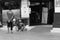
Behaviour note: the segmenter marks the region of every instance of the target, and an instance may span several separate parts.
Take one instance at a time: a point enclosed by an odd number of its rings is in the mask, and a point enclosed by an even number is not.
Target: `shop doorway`
[[[31,3],[30,7],[31,9],[30,20],[30,25],[41,25],[42,17],[42,6],[41,2],[40,2],[36,1],[38,2],[33,3],[35,2]]]
[[[54,1],[43,1],[42,4],[42,20],[41,24],[46,25],[44,24],[48,25],[48,24],[52,25],[53,24],[54,14]]]
[[[40,6],[36,6],[36,5],[31,6],[31,10],[30,19],[30,25],[48,25],[48,24],[52,25],[53,24],[54,14],[54,1],[41,1],[40,4]],[[36,13],[38,13],[40,17],[40,19],[38,21]],[[38,1],[37,3],[39,3]],[[32,4],[34,4],[33,2]],[[35,3],[36,3],[36,2],[35,1]],[[44,12],[44,13],[43,14],[43,12]],[[44,16],[43,17],[43,15],[44,15]]]

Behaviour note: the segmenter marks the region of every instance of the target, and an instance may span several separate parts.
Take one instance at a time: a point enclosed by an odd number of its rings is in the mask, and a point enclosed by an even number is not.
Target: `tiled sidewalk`
[[[28,31],[20,32],[14,32],[13,34],[9,33],[6,32],[8,31],[4,31],[0,30],[0,40],[60,40],[60,34],[58,33],[50,33],[51,27],[39,27],[35,26],[37,27],[33,29],[32,30],[27,32]]]

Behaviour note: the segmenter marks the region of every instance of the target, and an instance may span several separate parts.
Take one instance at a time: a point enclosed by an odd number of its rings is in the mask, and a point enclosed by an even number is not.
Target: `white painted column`
[[[31,8],[29,8],[30,4],[29,0],[22,0],[21,3],[21,18],[27,18],[28,20],[28,26],[29,24],[29,15],[31,12]]]
[[[21,3],[21,17],[24,18],[29,18],[29,13],[30,15],[31,9],[29,8],[30,2],[28,0],[22,0]]]

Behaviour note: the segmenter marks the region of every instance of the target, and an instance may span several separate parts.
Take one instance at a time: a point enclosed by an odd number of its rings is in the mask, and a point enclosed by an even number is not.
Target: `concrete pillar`
[[[29,15],[31,12],[31,8],[29,8],[30,4],[29,0],[22,0],[21,3],[21,18],[25,19],[23,20],[27,19],[28,23],[29,26]]]

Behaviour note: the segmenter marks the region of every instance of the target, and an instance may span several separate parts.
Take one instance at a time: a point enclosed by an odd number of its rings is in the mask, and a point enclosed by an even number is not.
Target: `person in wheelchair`
[[[23,31],[25,27],[25,24],[21,21],[23,20],[19,19],[17,24],[18,28],[17,32],[18,31],[20,30]]]

